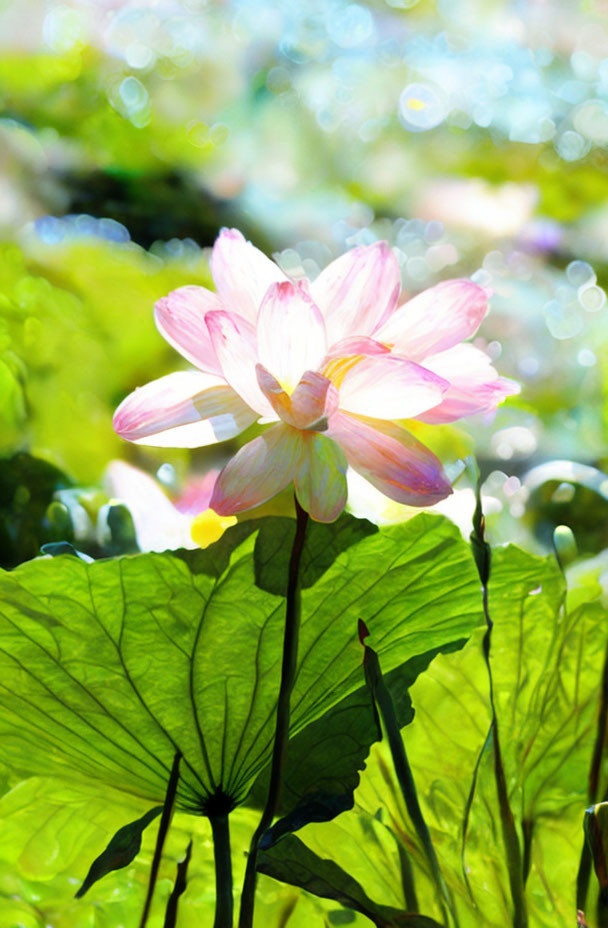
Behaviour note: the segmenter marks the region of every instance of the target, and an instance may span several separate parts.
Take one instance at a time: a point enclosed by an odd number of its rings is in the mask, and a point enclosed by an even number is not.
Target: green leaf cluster
[[[210,830],[204,814],[221,795],[234,809],[230,814],[236,886],[244,869],[244,854],[265,794],[276,700],[287,559],[294,528],[292,520],[271,518],[236,525],[208,550],[122,557],[90,564],[70,556],[31,561],[0,577],[0,734],[3,746],[5,795],[0,801],[0,890],[14,923],[89,928],[91,911],[106,928],[137,920],[145,892],[156,826],[128,831],[127,865],[91,885],[83,900],[72,899],[92,867],[134,823],[146,821],[162,800],[175,750],[183,752],[177,812],[162,863],[153,917],[161,919],[190,839],[194,844],[177,923],[213,917],[214,883]],[[365,686],[356,622],[365,620],[395,707],[426,823],[461,925],[510,925],[511,904],[492,766],[487,673],[481,653],[481,594],[471,551],[448,521],[426,514],[386,530],[345,516],[332,525],[311,525],[302,561],[302,628],[283,801],[277,822],[262,844],[256,925],[348,924],[420,928],[443,923],[427,855],[409,816]],[[594,571],[568,594],[558,563],[510,547],[493,551],[489,606],[494,625],[491,660],[509,798],[522,850],[530,928],[571,925],[605,644],[605,616]]]
[[[286,563],[294,525],[291,520],[271,518],[237,525],[207,551],[141,555],[88,563],[71,556],[31,561],[0,577],[3,604],[0,614],[0,728],[4,759],[14,779],[52,777],[78,792],[94,785],[140,807],[118,821],[120,828],[163,800],[169,768],[177,748],[183,755],[177,806],[196,822],[218,795],[228,796],[231,804],[257,804],[270,754],[280,657]],[[366,618],[397,692],[401,681],[401,719],[412,718],[405,689],[438,649],[462,643],[480,619],[477,586],[469,551],[450,522],[425,514],[404,525],[384,530],[346,516],[332,525],[311,525],[302,561],[302,626],[297,677],[292,702],[292,745],[282,809],[288,830],[308,821],[331,817],[351,797],[370,745],[379,735],[364,685],[357,621]],[[75,880],[77,889],[112,835],[107,833]],[[79,822],[69,814],[61,827],[78,834]]]
[[[24,447],[64,469],[81,483],[97,482],[110,459],[121,454],[124,445],[114,433],[110,421],[117,405],[132,389],[174,369],[178,360],[174,351],[166,344],[155,329],[152,310],[156,299],[184,283],[209,285],[208,268],[199,251],[188,258],[165,261],[131,243],[118,244],[89,238],[62,243],[27,257],[16,245],[0,244],[0,453],[5,454]]]
[[[491,657],[497,712],[510,801],[522,850],[530,928],[572,925],[576,915],[576,875],[583,843],[583,814],[588,802],[588,778],[595,737],[599,690],[606,643],[606,613],[591,582],[578,587],[567,598],[565,581],[554,559],[540,559],[513,547],[494,550],[489,607],[494,624]],[[414,721],[402,731],[422,806],[445,877],[456,904],[461,925],[505,926],[512,923],[512,910],[493,773],[488,682],[481,650],[482,629],[477,630],[462,650],[438,656],[412,686],[410,693],[415,711]],[[400,908],[404,903],[404,860],[412,866],[420,910],[440,920],[432,880],[423,850],[408,816],[386,745],[374,745],[355,798],[355,808],[326,825],[310,825],[299,834],[308,851],[317,855],[319,870],[324,871],[323,860],[330,857],[373,898]],[[477,780],[465,834],[465,814],[477,768]],[[591,893],[587,917],[591,926],[593,906]]]

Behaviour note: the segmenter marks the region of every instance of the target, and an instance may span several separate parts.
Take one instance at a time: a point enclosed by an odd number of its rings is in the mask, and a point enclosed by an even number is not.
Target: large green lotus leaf
[[[263,587],[272,562],[256,560],[257,540],[285,531],[285,523],[271,519],[235,527],[210,549],[182,554],[141,555],[87,564],[69,556],[30,562],[0,577],[0,731],[6,761],[22,773],[77,772],[157,802],[162,800],[175,751],[183,754],[178,801],[180,808],[201,812],[209,795],[222,791],[239,802],[269,758],[272,743],[284,614],[284,598]],[[299,664],[293,696],[293,731],[294,735],[362,685],[361,650],[355,631],[359,617],[367,621],[387,671],[424,652],[468,635],[479,618],[477,584],[468,549],[450,522],[424,514],[404,525],[365,535],[356,520],[344,516],[331,530],[339,552],[331,564],[317,538],[327,539],[327,526],[310,525],[305,563]]]
[[[150,806],[145,801],[105,787],[37,776],[18,785],[0,801],[0,928],[46,928],[49,924],[56,928],[108,928],[139,924],[156,836],[157,823],[144,831],[142,851],[127,868],[109,874],[90,888],[85,898],[77,900],[73,897],[90,864],[118,828],[145,812]],[[211,835],[207,820],[178,813],[174,818],[164,850],[149,924],[151,928],[162,927],[166,905],[176,874],[178,861],[183,858],[188,841],[193,838],[193,853],[188,872],[187,888],[180,900],[178,924],[209,925],[213,924],[215,884]],[[289,886],[281,886],[265,877],[260,878],[256,900],[256,925],[281,928],[289,911],[289,928],[307,928],[312,924],[321,926],[337,904],[320,900]],[[243,848],[247,847],[258,817],[257,813],[239,809],[230,817],[236,901],[245,866]],[[360,915],[351,924],[364,926],[369,923]]]
[[[536,558],[516,548],[495,552],[495,565],[490,582],[490,611],[495,624],[492,642],[492,663],[496,684],[497,708],[502,729],[508,776],[513,780],[513,800],[519,807],[520,820],[533,823],[545,813],[552,814],[572,802],[585,802],[587,773],[589,766],[599,694],[599,685],[606,644],[606,613],[600,602],[584,601],[570,611],[566,607],[566,587],[556,560]]]
[[[491,658],[507,784],[518,831],[530,833],[530,872],[526,886],[531,928],[568,928],[575,912],[575,882],[582,841],[582,815],[587,802],[587,779],[595,732],[597,706],[606,635],[605,612],[590,593],[570,596],[574,609],[565,612],[565,582],[554,560],[538,558],[512,547],[494,550],[489,608],[494,622]],[[491,746],[483,750],[490,724],[487,674],[481,651],[482,629],[478,629],[462,651],[438,656],[410,689],[416,716],[402,732],[421,801],[445,877],[455,898],[462,926],[479,925],[502,928],[513,921],[494,780]],[[299,834],[307,847],[321,857],[329,857],[355,878],[372,898],[397,906],[404,906],[401,863],[404,850],[412,864],[420,911],[440,917],[425,862],[402,800],[385,743],[374,745],[355,796],[355,808],[326,824],[306,826]],[[468,892],[461,869],[462,823],[477,761],[480,757],[477,787],[472,805],[466,843],[465,866],[473,897]]]

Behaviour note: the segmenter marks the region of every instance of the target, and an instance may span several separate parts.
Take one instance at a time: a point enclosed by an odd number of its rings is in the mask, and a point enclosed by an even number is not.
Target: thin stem
[[[191,859],[193,843],[191,838],[187,847],[184,859],[178,863],[176,879],[173,889],[168,901],[165,916],[164,928],[175,928],[177,921],[178,909],[179,901],[187,886],[187,876],[189,864]]]
[[[510,802],[504,767],[496,706],[491,656],[491,645],[493,625],[490,613],[488,588],[491,572],[491,549],[485,538],[485,525],[481,497],[481,480],[476,462],[473,462],[473,468],[476,473],[476,506],[473,518],[473,531],[470,537],[473,554],[482,586],[482,598],[486,629],[482,643],[483,655],[488,677],[491,718],[490,732],[493,748],[494,776],[499,808],[513,908],[513,928],[528,928],[528,919],[525,892],[524,864],[518,835]],[[531,843],[527,850],[528,860],[531,853]],[[532,836],[530,824],[529,841]],[[476,764],[476,777],[478,768]]]
[[[259,823],[251,839],[242,892],[239,922],[239,928],[252,928],[255,897],[257,853],[261,838],[272,822],[277,810],[280,798],[280,789],[289,733],[290,699],[295,677],[300,619],[299,570],[308,520],[308,515],[301,507],[296,498],[295,503],[297,520],[289,567],[281,676],[277,707],[275,734],[271,764],[270,780],[266,803]]]
[[[493,676],[490,659],[491,639],[493,624],[489,613],[487,580],[483,578],[483,606],[487,627],[483,640],[483,652],[488,674],[490,704],[492,720],[491,725],[493,746],[494,774],[501,819],[501,823],[513,905],[513,928],[528,928],[528,920],[525,896],[523,863],[520,845],[509,800],[504,767],[495,702]]]
[[[210,817],[214,847],[216,887],[216,904],[214,928],[233,928],[233,891],[232,866],[230,846],[229,819],[228,815]]]
[[[525,886],[530,872],[532,861],[532,843],[534,827],[534,821],[531,819],[524,818],[521,823],[523,839],[523,881]]]
[[[179,779],[179,767],[182,755],[178,750],[175,755],[171,771],[159,826],[154,854],[151,867],[148,889],[139,928],[145,928],[149,914],[165,841],[172,815]]]
[[[402,886],[406,910],[414,913],[419,911],[419,906],[415,886],[414,872],[411,861],[407,852],[402,843],[397,838],[397,848],[399,859],[402,882]]]
[[[430,833],[418,797],[416,786],[390,692],[384,681],[377,652],[365,643],[365,639],[369,633],[364,623],[359,620],[359,635],[364,648],[364,658],[363,662],[366,681],[382,721],[387,738],[395,772],[406,808],[419,840],[426,859],[437,891],[438,903],[441,910],[444,924],[452,924],[458,928],[458,920],[451,896],[442,874]]]
[[[410,819],[420,841],[430,869],[432,877],[438,892],[438,900],[444,922],[449,923],[448,911],[455,925],[458,925],[457,917],[452,905],[448,889],[443,878],[431,836],[419,802],[415,783],[403,740],[395,737],[388,724],[385,720],[386,730],[395,770]]]
[[[595,804],[598,798],[602,760],[604,756],[608,727],[608,646],[607,644],[602,675],[600,702],[595,742],[589,774],[588,789],[589,806]],[[577,909],[585,910],[592,865],[592,855],[586,840],[583,844],[577,877]],[[604,799],[608,798],[605,794]]]

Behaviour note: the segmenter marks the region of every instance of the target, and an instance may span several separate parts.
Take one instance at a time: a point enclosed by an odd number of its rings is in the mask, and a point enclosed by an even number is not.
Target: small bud
[[[554,529],[553,536],[553,543],[558,560],[562,568],[566,567],[576,559],[578,552],[575,536],[570,527],[565,525],[559,525]]]
[[[606,890],[608,886],[608,802],[601,802],[587,809],[584,814],[583,826],[587,842],[592,855],[595,871],[601,890]]]
[[[370,634],[370,633],[366,624],[362,619],[358,619],[358,634],[361,645],[365,647],[365,640]]]
[[[66,541],[71,542],[74,538],[74,531],[71,516],[68,507],[62,502],[55,500],[46,508],[44,526],[46,539],[50,542]]]

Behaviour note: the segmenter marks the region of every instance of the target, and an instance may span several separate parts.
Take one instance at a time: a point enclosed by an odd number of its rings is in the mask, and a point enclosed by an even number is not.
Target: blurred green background
[[[608,334],[605,290],[608,259],[608,26],[603,4],[502,0],[379,0],[360,4],[340,0],[259,0],[124,2],[117,0],[3,0],[0,7],[0,452],[8,462],[0,479],[0,540],[6,565],[34,555],[42,542],[69,537],[94,554],[104,550],[98,520],[104,474],[111,459],[123,458],[146,470],[170,496],[223,460],[231,448],[191,453],[129,447],[111,431],[112,410],[132,388],[183,365],[154,329],[153,302],[182,283],[210,284],[207,249],[223,225],[236,225],[292,274],[314,276],[328,261],[353,245],[386,238],[399,258],[408,295],[451,276],[472,276],[493,289],[492,310],[476,339],[502,372],[522,383],[522,393],[492,416],[439,432],[433,440],[450,466],[474,447],[481,463],[491,537],[547,549],[556,524],[571,525],[581,553],[594,554],[608,544],[607,421]],[[466,524],[472,501],[463,475],[449,515]],[[14,453],[26,451],[58,470],[52,472]],[[64,494],[68,487],[82,488],[76,509]],[[48,509],[59,489],[67,512]],[[392,506],[385,519],[408,515]]]

